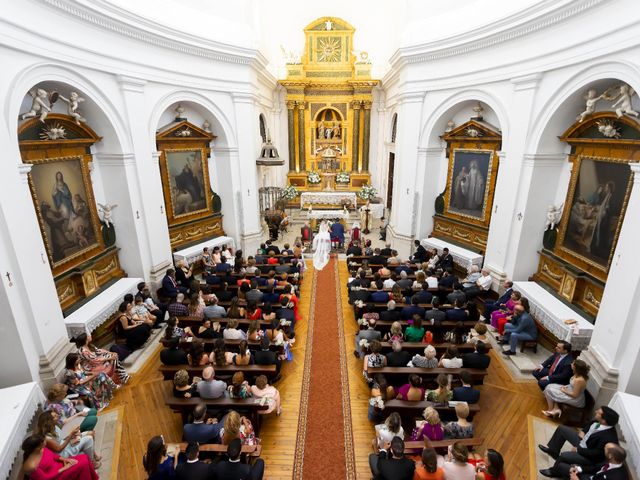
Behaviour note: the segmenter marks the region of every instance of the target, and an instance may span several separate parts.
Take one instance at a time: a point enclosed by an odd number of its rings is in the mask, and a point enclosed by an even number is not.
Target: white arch
[[[155,146],[156,138],[156,132],[159,126],[160,118],[167,108],[173,104],[180,102],[191,102],[199,105],[209,111],[221,125],[223,131],[223,135],[217,135],[221,144],[226,143],[225,147],[230,148],[237,148],[237,137],[228,118],[224,113],[217,105],[204,95],[192,91],[184,90],[176,90],[167,94],[158,100],[152,110],[149,120],[148,132],[149,132],[151,144]]]
[[[503,104],[492,94],[483,90],[477,89],[470,89],[454,93],[441,102],[428,118],[421,132],[418,144],[421,148],[436,147],[440,144],[431,144],[433,138],[437,138],[439,143],[439,133],[434,137],[433,132],[436,125],[442,119],[444,115],[458,104],[468,101],[479,101],[484,103],[490,107],[495,113],[498,118],[499,124],[503,140],[508,138],[509,127],[508,116]]]
[[[609,78],[616,79],[627,83],[637,91],[640,91],[640,70],[636,64],[624,62],[602,62],[585,68],[573,74],[556,89],[543,105],[530,130],[525,151],[533,153],[555,153],[553,152],[543,152],[542,143],[548,133],[548,128],[556,115],[560,112],[563,105],[577,92],[592,82]],[[553,129],[551,133],[554,137],[563,133],[571,125],[563,125]]]
[[[18,73],[11,83],[4,104],[5,119],[8,133],[13,138],[17,138],[18,118],[22,102],[26,93],[36,85],[43,82],[57,82],[64,83],[80,90],[94,102],[113,129],[121,152],[132,152],[129,130],[126,127],[126,123],[120,114],[120,110],[104,94],[98,86],[86,77],[65,66],[51,63],[38,63],[30,66]],[[104,134],[97,129],[99,136]]]

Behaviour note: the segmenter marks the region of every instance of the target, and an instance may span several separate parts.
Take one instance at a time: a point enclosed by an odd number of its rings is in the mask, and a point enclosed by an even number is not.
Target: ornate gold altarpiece
[[[353,38],[355,29],[345,21],[334,17],[323,17],[314,21],[304,29],[306,40],[303,54],[299,57],[289,54],[287,61],[287,79],[280,81],[288,93],[286,98],[288,117],[289,145],[289,165],[288,182],[303,191],[312,191],[332,189],[357,191],[362,186],[370,183],[369,155],[370,124],[373,87],[378,84],[378,80],[371,79],[371,65],[365,52],[360,52],[357,58],[353,53]],[[349,172],[349,183],[335,183],[335,175],[340,171]],[[313,171],[318,172],[322,180],[316,184],[308,182],[308,174]]]

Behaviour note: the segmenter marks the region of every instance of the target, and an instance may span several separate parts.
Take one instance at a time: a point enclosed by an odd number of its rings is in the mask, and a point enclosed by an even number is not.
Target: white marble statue
[[[558,206],[550,205],[549,204],[547,212],[547,217],[545,225],[545,230],[553,230],[559,223],[562,216],[562,209],[563,205]]]
[[[86,101],[84,98],[79,96],[78,92],[71,92],[68,99],[61,95],[59,95],[59,98],[68,103],[68,114],[75,119],[76,124],[80,125],[80,122],[86,122],[86,119],[80,115],[78,111],[79,103]]]
[[[117,204],[113,204],[113,205],[108,203],[103,205],[104,204],[97,203],[103,216],[103,221],[108,229],[113,225],[112,212],[117,206]]]
[[[585,100],[585,110],[578,115],[577,120],[581,123],[588,116],[594,113],[597,102],[602,98],[606,98],[607,92],[603,92],[601,95],[597,95],[596,90],[590,88],[584,98]]]
[[[20,119],[23,120],[29,118],[33,118],[39,115],[40,120],[43,124],[49,112],[51,112],[51,107],[45,103],[48,97],[48,92],[45,90],[40,88],[34,91],[29,91],[29,95],[33,98],[31,108],[28,112],[26,112],[20,115]]]
[[[640,115],[637,111],[633,110],[632,103],[631,99],[635,93],[634,89],[628,85],[622,84],[619,88],[619,94],[613,99],[617,99],[612,107],[615,111],[618,118],[622,117],[624,114],[633,116],[637,118]]]
[[[204,120],[202,127],[205,132],[210,133],[211,133],[211,125],[209,121],[208,120]]]

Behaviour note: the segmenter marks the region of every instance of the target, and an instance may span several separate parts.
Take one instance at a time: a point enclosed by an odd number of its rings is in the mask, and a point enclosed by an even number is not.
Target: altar
[[[354,209],[357,208],[357,197],[355,192],[322,191],[324,192],[302,192],[300,195],[300,208],[303,209],[305,204],[314,205],[336,205],[341,206],[345,203],[348,203],[352,205]]]

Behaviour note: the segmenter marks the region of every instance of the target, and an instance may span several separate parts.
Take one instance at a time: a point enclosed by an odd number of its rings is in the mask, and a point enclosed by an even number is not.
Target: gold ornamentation
[[[107,273],[116,267],[115,258],[112,258],[111,260],[104,268],[95,270],[95,274],[98,276],[101,276]]]
[[[318,61],[325,62],[339,62],[341,55],[341,37],[319,37],[317,40],[317,49]]]
[[[73,285],[72,283],[68,283],[65,288],[62,292],[58,294],[59,303],[61,303],[61,304],[74,293]]]
[[[589,303],[598,308],[600,307],[601,301],[597,299],[591,289],[587,288],[584,296],[584,300]]]
[[[544,263],[542,267],[543,272],[555,280],[559,281],[562,280],[563,276],[562,274],[558,274],[553,272],[549,266],[545,263]]]

